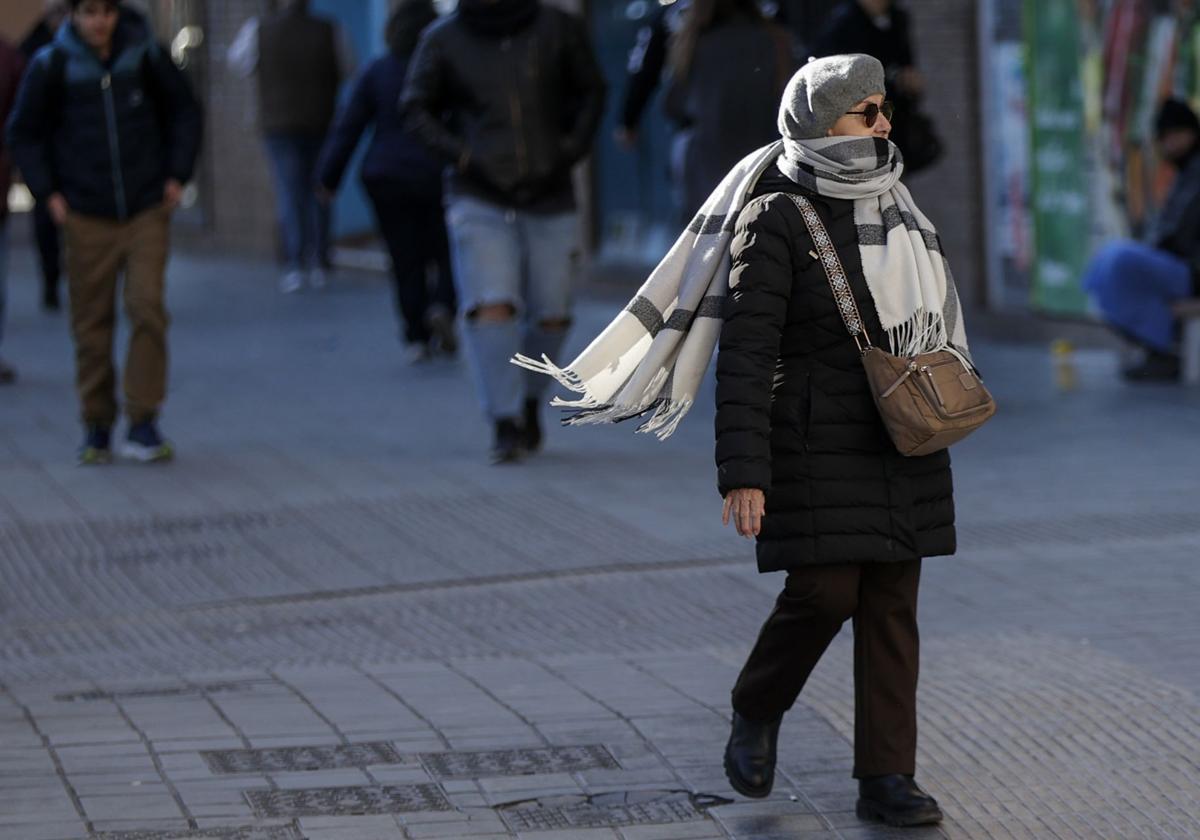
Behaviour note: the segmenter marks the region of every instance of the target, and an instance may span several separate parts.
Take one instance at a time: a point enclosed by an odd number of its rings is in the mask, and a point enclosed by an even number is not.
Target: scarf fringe
[[[636,433],[654,433],[660,441],[664,441],[674,433],[683,419],[693,406],[694,400],[673,400],[662,396],[643,408],[621,404],[607,404],[583,408],[578,401],[573,402],[556,398],[550,402],[552,406],[573,409],[572,413],[562,419],[563,425],[594,425],[619,423],[642,416],[653,410],[653,415],[636,429]]]
[[[943,349],[949,345],[944,316],[939,312],[931,312],[922,307],[907,322],[886,330],[891,352],[895,355],[910,358],[919,354]]]
[[[561,368],[553,364],[548,356],[543,355],[541,362],[521,354],[517,354],[509,361],[514,365],[533,372],[550,376],[567,389],[575,393],[586,394],[587,390],[586,385],[578,374],[569,369]]]

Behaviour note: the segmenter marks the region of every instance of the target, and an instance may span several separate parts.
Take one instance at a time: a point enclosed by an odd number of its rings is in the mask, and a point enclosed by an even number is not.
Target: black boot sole
[[[933,809],[907,813],[899,813],[891,811],[877,803],[859,798],[857,802],[856,813],[859,819],[870,821],[881,822],[889,826],[901,828],[935,825],[941,823],[943,819],[943,815],[940,810]]]
[[[733,769],[727,755],[724,760],[724,768],[728,781],[734,790],[745,797],[759,799],[768,797],[772,791],[774,782],[774,773],[768,784],[761,788],[755,788],[746,784]]]

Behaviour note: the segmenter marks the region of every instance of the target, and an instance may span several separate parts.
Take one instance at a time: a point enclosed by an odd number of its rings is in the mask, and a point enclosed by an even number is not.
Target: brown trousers
[[[168,257],[170,212],[158,206],[124,222],[70,213],[64,228],[72,330],[75,343],[77,385],[84,423],[113,426],[118,414],[113,346],[116,327],[118,276],[124,271],[123,297],[131,332],[124,377],[125,408],[132,424],[153,418],[165,398],[167,371],[166,335],[169,318],[164,305],[165,271]]]
[[[853,619],[855,698],[855,778],[914,773],[917,737],[916,700],[919,665],[917,605],[921,560],[902,563],[819,565],[791,571],[775,608],[768,618],[733,690],[733,707],[741,716],[753,720],[773,720],[791,708],[816,664],[847,619]]]

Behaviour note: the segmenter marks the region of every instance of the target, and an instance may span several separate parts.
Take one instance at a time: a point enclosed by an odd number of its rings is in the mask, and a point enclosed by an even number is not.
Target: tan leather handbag
[[[822,221],[810,202],[803,196],[788,194],[801,212],[815,245],[821,253],[810,252],[823,266],[845,326],[859,348],[874,400],[889,434],[898,451],[905,456],[927,455],[949,447],[980,427],[996,413],[996,403],[970,363],[956,350],[946,349],[907,358],[891,354],[872,345],[844,269]]]

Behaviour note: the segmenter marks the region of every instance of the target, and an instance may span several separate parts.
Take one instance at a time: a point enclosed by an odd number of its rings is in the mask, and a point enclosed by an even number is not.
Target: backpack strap
[[[873,348],[846,273],[836,249],[823,222],[810,201],[804,196],[791,193],[784,193],[799,210],[816,248],[816,252],[808,252],[822,265],[844,325],[862,352]]]

